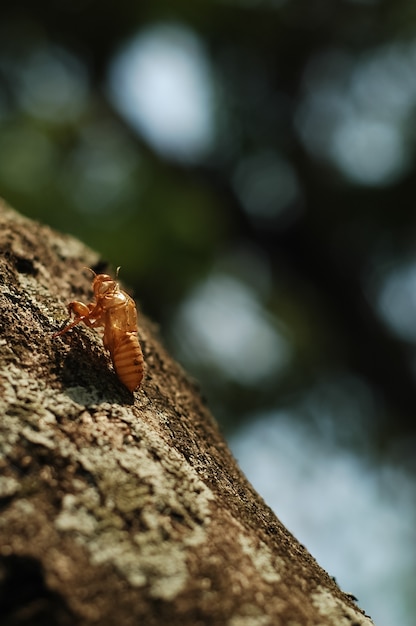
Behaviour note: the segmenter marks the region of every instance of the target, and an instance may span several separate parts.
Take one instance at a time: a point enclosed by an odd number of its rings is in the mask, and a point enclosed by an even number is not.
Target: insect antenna
[[[92,273],[95,279],[96,275],[97,276],[96,272],[92,269],[86,266],[83,266],[83,269],[85,269]]]

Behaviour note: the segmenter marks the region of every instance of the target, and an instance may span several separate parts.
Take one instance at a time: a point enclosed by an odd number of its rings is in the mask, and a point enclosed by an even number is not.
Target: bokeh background
[[[413,0],[221,0],[180,1],[15,0],[0,10],[0,194],[21,212],[81,238],[121,271],[122,281],[131,286],[144,311],[160,324],[165,343],[199,383],[243,470],[278,516],[347,592],[353,593],[378,626],[415,626],[416,605],[416,45],[416,6]]]

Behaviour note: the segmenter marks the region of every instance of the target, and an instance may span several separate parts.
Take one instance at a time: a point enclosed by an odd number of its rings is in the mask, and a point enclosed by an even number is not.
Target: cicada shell
[[[70,302],[68,308],[70,315],[75,315],[74,319],[61,330],[54,334],[54,337],[62,335],[81,322],[90,328],[103,327],[103,343],[110,353],[114,368],[120,381],[132,392],[139,387],[143,378],[144,368],[144,360],[138,337],[137,310],[133,299],[124,291],[120,287],[118,282],[106,274],[99,274],[94,276],[92,285],[95,302],[88,304],[76,301]]]

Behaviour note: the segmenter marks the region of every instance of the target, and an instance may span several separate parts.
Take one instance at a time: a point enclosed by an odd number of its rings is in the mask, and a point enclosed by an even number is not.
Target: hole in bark
[[[13,500],[13,496],[5,496],[0,498],[0,511],[8,507],[9,505],[12,501]]]
[[[15,266],[18,272],[23,274],[27,274],[35,276],[38,272],[34,265],[32,260],[27,258],[15,256]]]
[[[69,626],[74,623],[74,617],[59,594],[51,591],[46,586],[42,567],[38,561],[30,557],[11,556],[0,558],[0,613],[2,626],[43,626],[47,624],[51,626]]]

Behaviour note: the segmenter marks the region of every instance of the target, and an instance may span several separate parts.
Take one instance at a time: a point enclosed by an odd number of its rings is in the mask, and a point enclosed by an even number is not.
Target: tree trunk
[[[124,388],[115,374],[98,332],[81,325],[59,338],[52,337],[67,317],[66,305],[72,298],[91,302],[91,279],[83,269],[86,265],[100,272],[106,268],[97,255],[79,242],[20,216],[2,203],[0,207],[0,410],[0,621],[2,625],[125,625],[306,626],[368,626],[372,623],[339,588],[283,526],[242,475],[192,381],[161,347],[152,324],[140,315],[139,329],[146,366],[144,383],[133,395]]]

